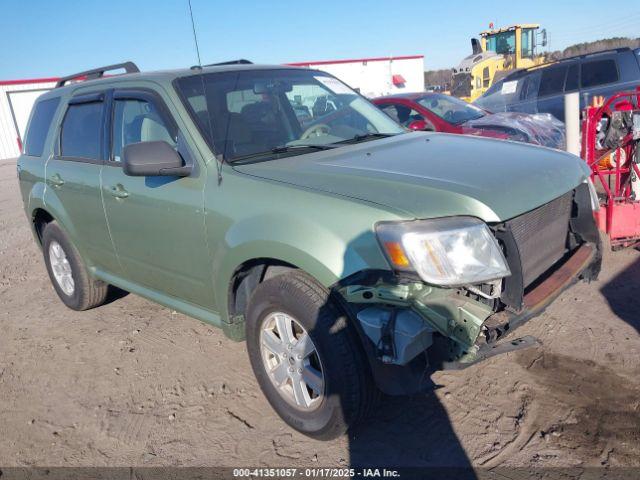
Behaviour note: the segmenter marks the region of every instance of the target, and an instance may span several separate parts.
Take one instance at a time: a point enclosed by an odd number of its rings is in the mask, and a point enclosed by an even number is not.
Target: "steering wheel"
[[[452,110],[448,110],[443,116],[444,120],[451,122],[454,120],[454,113]]]
[[[325,135],[329,133],[330,129],[329,125],[322,123],[318,123],[320,124],[313,125],[304,131],[300,138],[302,140],[310,138],[315,136],[316,137],[320,136],[323,134]]]

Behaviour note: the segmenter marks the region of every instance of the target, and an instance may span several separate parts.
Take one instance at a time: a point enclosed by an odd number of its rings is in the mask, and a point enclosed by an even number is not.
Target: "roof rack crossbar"
[[[136,64],[130,61],[121,63],[102,67],[101,67],[81,72],[60,78],[56,84],[56,88],[62,87],[68,82],[75,79],[84,78],[88,80],[104,77],[105,72],[120,69],[124,69],[126,73],[138,73],[140,71]]]
[[[204,65],[205,67],[214,66],[234,65],[241,64],[252,64],[254,63],[250,61],[245,59],[238,59],[236,60],[227,61],[223,62],[215,63]]]

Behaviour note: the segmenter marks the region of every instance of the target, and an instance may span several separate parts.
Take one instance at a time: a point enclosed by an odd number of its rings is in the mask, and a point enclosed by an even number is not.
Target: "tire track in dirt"
[[[541,439],[549,439],[559,450],[576,449],[583,451],[586,465],[600,466],[597,460],[606,454],[605,464],[640,466],[640,459],[635,450],[640,440],[640,383],[631,381],[610,369],[590,360],[584,360],[545,351],[541,352],[523,351],[518,356],[517,362],[531,375],[537,386],[535,397],[538,406],[533,423],[539,429],[538,434]]]

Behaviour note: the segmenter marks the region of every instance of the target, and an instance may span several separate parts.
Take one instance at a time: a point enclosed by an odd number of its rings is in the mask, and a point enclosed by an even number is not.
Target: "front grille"
[[[523,284],[525,288],[538,278],[564,256],[567,250],[567,240],[570,216],[572,211],[573,191],[568,193],[534,210],[506,222],[512,233],[518,249],[521,264]]]

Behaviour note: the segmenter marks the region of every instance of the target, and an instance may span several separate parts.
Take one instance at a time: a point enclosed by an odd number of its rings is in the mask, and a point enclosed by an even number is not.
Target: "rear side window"
[[[559,93],[563,92],[567,67],[563,66],[564,67],[549,67],[543,70],[540,82],[539,92],[538,94],[540,97]]]
[[[60,155],[64,157],[84,158],[94,160],[100,159],[101,143],[101,134],[103,102],[93,102],[89,103],[70,104],[63,121],[60,142]]]
[[[614,59],[607,59],[582,63],[581,88],[587,88],[614,82],[618,80],[618,71],[616,63]]]
[[[28,132],[26,133],[25,154],[31,156],[42,156],[47,134],[51,126],[52,120],[60,101],[60,98],[51,98],[51,99],[39,101],[35,106],[33,115],[30,122]]]

